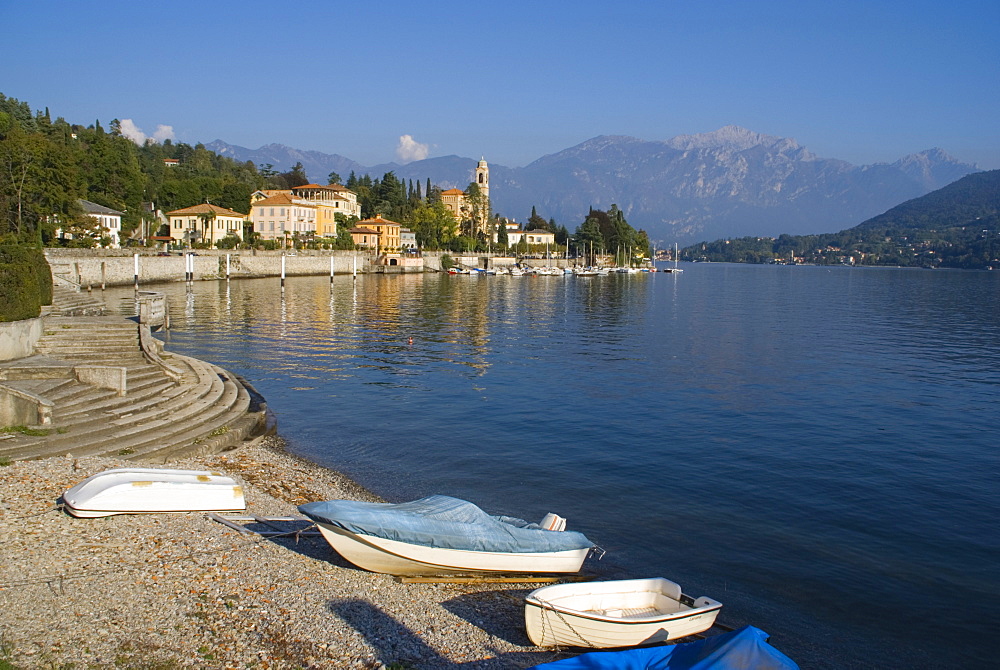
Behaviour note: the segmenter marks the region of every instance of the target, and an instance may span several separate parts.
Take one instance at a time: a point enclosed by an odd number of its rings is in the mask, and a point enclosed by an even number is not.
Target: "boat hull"
[[[694,600],[681,594],[678,585],[661,578],[556,585],[535,590],[525,598],[525,625],[530,640],[537,646],[569,646],[595,648],[617,648],[659,643],[684,637],[705,631],[713,625],[722,604],[705,597]]]
[[[316,522],[321,533],[335,551],[354,565],[370,571],[403,576],[423,576],[478,573],[577,573],[590,550],[584,549],[537,553],[509,553],[461,550],[429,547],[353,533],[331,524]]]
[[[123,468],[105,471],[88,478],[65,492],[62,498],[66,511],[75,517],[92,518],[123,514],[162,513],[179,513],[197,511],[243,511],[246,506],[242,488],[232,479],[215,472],[203,471],[135,468]]]

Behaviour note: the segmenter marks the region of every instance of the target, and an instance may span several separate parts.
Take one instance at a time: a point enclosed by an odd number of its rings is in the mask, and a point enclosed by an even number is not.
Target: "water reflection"
[[[593,536],[633,575],[661,572],[710,595],[722,594],[729,617],[776,629],[799,652],[821,647],[838,662],[870,650],[880,667],[918,665],[929,639],[946,639],[964,661],[982,656],[983,645],[973,633],[996,618],[995,558],[1000,548],[993,526],[1000,507],[995,485],[995,409],[1000,397],[1000,277],[982,274],[722,265],[690,268],[682,275],[620,275],[595,278],[396,276],[289,278],[282,293],[277,279],[167,285],[173,324],[169,348],[210,360],[248,377],[268,399],[295,451],[352,475],[394,501],[438,492],[476,500],[489,510],[533,519],[553,509]],[[923,611],[932,602],[940,615],[935,631],[901,613]],[[846,636],[862,651],[848,652],[824,641]],[[130,289],[120,292],[122,311],[135,313]],[[863,608],[839,593],[865,595]],[[882,648],[909,650],[888,658]]]

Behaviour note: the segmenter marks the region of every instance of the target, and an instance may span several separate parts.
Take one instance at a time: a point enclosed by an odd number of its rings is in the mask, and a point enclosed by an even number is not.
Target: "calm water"
[[[168,348],[220,364],[246,377],[265,395],[294,451],[351,476],[393,502],[439,493],[473,500],[489,511],[536,519],[553,510],[609,552],[595,568],[608,576],[664,576],[679,582],[690,595],[708,595],[725,603],[721,620],[731,625],[754,624],[772,634],[772,642],[807,668],[993,667],[1000,652],[1000,467],[1000,273],[693,264],[683,273],[582,277],[395,276],[291,278],[282,293],[277,279],[167,285],[173,323]],[[108,291],[109,302],[132,314],[131,290]]]

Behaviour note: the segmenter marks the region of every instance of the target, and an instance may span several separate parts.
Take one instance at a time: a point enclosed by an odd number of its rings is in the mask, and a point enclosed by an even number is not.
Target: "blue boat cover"
[[[534,667],[549,670],[798,670],[799,665],[766,642],[768,634],[754,626],[746,626],[737,630],[693,642],[612,652],[591,652],[576,657],[539,665]]]
[[[299,511],[315,521],[334,525],[356,534],[368,535],[427,547],[509,553],[552,552],[588,548],[594,546],[582,533],[568,531],[550,531],[517,518],[489,515],[472,503],[447,496],[436,495],[401,504],[371,503],[347,500],[336,500],[309,503],[298,507]]]

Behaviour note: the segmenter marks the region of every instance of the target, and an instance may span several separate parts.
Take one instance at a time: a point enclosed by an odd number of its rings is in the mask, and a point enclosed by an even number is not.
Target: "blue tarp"
[[[798,664],[767,643],[768,634],[754,626],[746,626],[735,631],[688,643],[626,650],[615,652],[591,652],[576,657],[535,666],[547,670],[798,670]]]
[[[337,526],[354,533],[436,548],[514,553],[549,552],[588,548],[594,545],[581,533],[569,531],[549,531],[516,518],[491,516],[472,503],[447,496],[437,495],[402,504],[370,503],[346,500],[335,500],[304,504],[297,509],[312,520]]]

